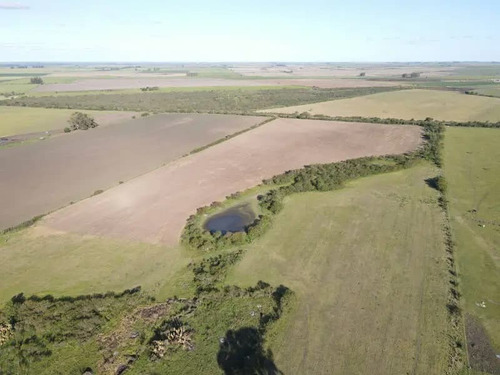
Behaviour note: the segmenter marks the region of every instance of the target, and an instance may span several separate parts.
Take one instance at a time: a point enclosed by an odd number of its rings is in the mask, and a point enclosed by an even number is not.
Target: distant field
[[[224,115],[173,114],[154,116],[126,121],[85,131],[77,131],[44,140],[36,143],[0,149],[0,176],[9,176],[0,180],[0,206],[2,210],[0,217],[0,229],[16,225],[33,217],[59,208],[77,200],[88,197],[98,190],[105,189],[154,169],[195,149],[257,124],[266,119],[262,117],[222,116]]]
[[[482,95],[487,95],[491,96],[500,97],[500,85],[494,85],[496,86],[492,86],[476,88],[475,87],[474,92],[476,92]]]
[[[289,286],[297,295],[297,307],[282,328],[283,332],[271,345],[278,368],[286,374],[405,374],[440,375],[445,373],[448,357],[446,298],[447,278],[442,231],[443,215],[437,204],[437,192],[427,186],[424,180],[437,174],[437,170],[425,163],[408,170],[356,180],[343,189],[334,192],[297,194],[286,198],[284,210],[275,218],[271,230],[259,240],[247,248],[244,257],[229,274],[228,282],[246,287],[260,280]]]
[[[288,85],[281,89],[276,89],[276,85],[266,89],[244,88],[229,90],[228,88],[209,90],[194,89],[192,88],[181,90],[162,92],[121,93],[102,95],[97,93],[94,95],[38,96],[19,98],[0,102],[0,105],[57,108],[70,108],[96,110],[124,110],[158,112],[217,112],[232,113],[249,112],[264,108],[304,104],[371,94],[400,89],[391,87],[346,88],[330,89],[298,88],[289,88]],[[285,83],[290,84],[290,80]]]
[[[266,112],[291,113],[298,112],[307,112],[332,116],[352,116],[412,119],[423,119],[430,117],[439,120],[470,121],[500,121],[500,100],[492,98],[468,95],[455,92],[416,89],[381,93],[355,98],[312,104],[266,110]]]
[[[462,282],[461,287],[464,297],[466,311],[479,318],[491,339],[496,353],[500,353],[500,204],[500,129],[490,129],[448,128],[446,133],[445,142],[445,175],[448,181],[452,229],[457,245],[457,255],[459,275]],[[485,308],[476,305],[484,301]],[[477,341],[479,337],[468,338]]]
[[[67,122],[74,110],[20,107],[12,107],[0,106],[0,136],[7,136],[52,130],[60,130],[69,125]],[[133,112],[99,111],[82,111],[94,117],[97,122],[101,125],[106,125],[122,121],[128,119],[137,114]]]

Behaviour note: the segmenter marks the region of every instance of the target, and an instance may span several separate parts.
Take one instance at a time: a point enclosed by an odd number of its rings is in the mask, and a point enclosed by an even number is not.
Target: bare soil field
[[[33,217],[57,209],[70,203],[92,195],[95,191],[107,188],[152,170],[185,154],[196,148],[206,145],[219,139],[257,124],[266,119],[262,117],[253,117],[191,114],[169,114],[148,117],[84,131],[78,131],[30,144],[0,149],[0,229],[16,225]]]
[[[51,92],[55,91],[60,92],[83,91],[106,90],[114,90],[140,88],[148,86],[153,87],[203,87],[207,86],[211,87],[222,86],[252,86],[275,85],[272,81],[263,84],[261,81],[248,80],[244,81],[212,78],[124,78],[102,79],[92,79],[82,79],[71,83],[49,84],[42,85],[33,90],[35,92]]]
[[[309,86],[315,86],[323,88],[378,87],[395,86],[400,84],[397,82],[379,82],[351,79],[282,79],[244,80],[209,78],[157,78],[146,77],[142,78],[136,77],[134,78],[115,78],[111,79],[97,78],[80,79],[74,82],[68,83],[57,83],[41,85],[32,90],[34,92],[67,92],[82,91],[111,90],[130,89],[146,87],[148,86],[153,87],[215,87],[238,86],[254,87],[259,86],[288,86],[292,85]]]
[[[109,71],[85,71],[73,70],[75,71],[59,72],[51,73],[45,77],[73,77],[92,78],[101,77],[105,78],[112,77],[137,78],[162,78],[179,77],[183,77],[187,75],[184,73],[145,73],[127,70]]]
[[[230,194],[259,184],[262,179],[309,164],[330,162],[370,155],[402,153],[415,149],[421,143],[421,131],[419,127],[288,119],[278,119],[203,151],[175,161],[168,165],[95,196],[58,211],[44,218],[39,225],[51,230],[120,238],[172,245],[177,243],[186,220],[197,208],[223,199]]]

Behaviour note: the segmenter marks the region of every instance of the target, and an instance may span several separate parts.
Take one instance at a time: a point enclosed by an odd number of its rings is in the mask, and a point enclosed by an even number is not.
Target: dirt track
[[[370,155],[401,153],[415,149],[421,141],[421,131],[419,127],[286,119],[279,119],[196,154],[178,160],[166,166],[116,187],[102,194],[67,207],[46,217],[40,224],[45,229],[130,239],[155,243],[175,244],[178,240],[187,217],[200,207],[222,199],[227,195],[259,184],[261,180],[290,169],[299,168],[307,164],[330,162]]]
[[[100,127],[86,131],[79,131],[61,135],[35,143],[0,149],[0,229],[16,225],[37,215],[44,214],[78,200],[88,197],[97,190],[105,189],[152,170],[185,154],[196,148],[257,124],[266,118],[258,117],[189,114],[165,114]],[[111,114],[109,120],[115,115]]]

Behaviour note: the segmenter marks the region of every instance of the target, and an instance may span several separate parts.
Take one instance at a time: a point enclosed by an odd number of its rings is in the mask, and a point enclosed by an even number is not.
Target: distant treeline
[[[473,127],[496,128],[500,128],[500,122],[478,121],[470,121],[464,122],[444,120],[438,120],[428,117],[424,120],[412,119],[383,118],[375,117],[347,116],[330,116],[318,114],[312,115],[308,112],[304,112],[300,113],[296,112],[292,114],[274,113],[271,114],[278,117],[287,118],[310,119],[319,120],[353,122],[373,123],[384,124],[413,125],[421,126],[438,125],[460,127]]]
[[[187,91],[155,92],[146,91],[139,93],[121,93],[101,95],[83,95],[24,97],[19,97],[0,102],[0,105],[71,109],[104,110],[121,110],[143,112],[184,112],[248,114],[259,109],[305,104],[331,100],[347,98],[383,92],[400,90],[396,87],[370,88],[343,88],[331,89],[309,88],[282,88],[256,89],[252,88]]]

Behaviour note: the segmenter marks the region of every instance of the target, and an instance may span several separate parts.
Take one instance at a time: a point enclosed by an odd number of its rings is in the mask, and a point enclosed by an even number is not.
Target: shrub
[[[90,128],[94,128],[98,126],[98,125],[94,119],[90,116],[84,113],[80,112],[74,112],[70,117],[68,121],[70,125],[70,129],[73,130],[86,130]]]
[[[30,83],[33,84],[43,84],[44,82],[42,78],[40,77],[34,77],[30,79]]]
[[[65,127],[64,130],[65,133],[67,133],[71,132],[71,129],[69,127]]]

